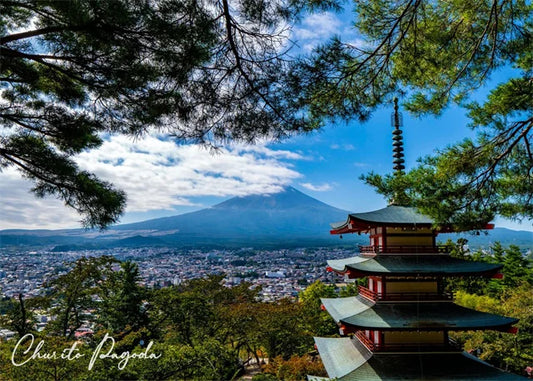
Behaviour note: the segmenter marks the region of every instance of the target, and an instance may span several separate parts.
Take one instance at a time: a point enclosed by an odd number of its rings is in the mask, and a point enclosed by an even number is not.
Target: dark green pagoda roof
[[[373,258],[366,258],[366,260],[360,260],[353,257],[343,262],[338,260],[327,263],[333,270],[343,273],[350,270],[354,276],[379,275],[400,276],[413,275],[436,276],[452,276],[481,275],[483,274],[494,275],[503,265],[464,260],[441,254],[425,255],[411,255],[379,255]],[[365,257],[358,257],[362,259]]]
[[[513,381],[525,380],[525,378],[496,368],[466,353],[441,354],[398,354],[392,355],[376,354],[366,363],[348,375],[337,380],[340,381],[352,381],[381,380],[388,381],[425,380],[484,381]]]
[[[518,322],[518,319],[510,318],[488,313],[481,312],[462,307],[451,302],[407,302],[403,303],[380,303],[349,317],[345,317],[340,320],[340,324],[357,329],[395,330],[459,330],[482,329],[505,329]]]
[[[418,380],[447,381],[455,380],[460,381],[498,381],[525,380],[526,378],[500,370],[464,352],[436,353],[381,353],[371,354],[359,341],[346,338],[335,339],[315,338],[316,345],[330,379],[308,376],[308,380],[367,381],[397,381]]]
[[[418,212],[415,208],[411,207],[398,206],[394,205],[390,205],[386,207],[375,211],[360,213],[353,213],[348,215],[348,220],[343,222],[333,223],[331,225],[333,230],[331,231],[334,235],[335,232],[340,230],[361,231],[367,230],[369,226],[390,225],[421,225],[432,226],[434,221],[429,217]]]
[[[357,220],[367,222],[382,224],[419,224],[432,225],[434,221],[429,217],[418,212],[415,208],[411,207],[398,206],[394,205],[390,205],[386,207],[375,211],[360,213],[351,213],[349,216]]]
[[[434,220],[430,217],[419,212],[413,207],[390,205],[384,208],[370,212],[349,214],[347,220],[342,222],[331,223],[332,230],[329,232],[332,234],[341,234],[348,233],[367,232],[370,228],[380,226],[396,226],[425,227],[429,228],[434,226]],[[449,232],[456,231],[452,226],[444,225],[436,229],[441,232]],[[491,224],[482,223],[474,229],[491,229],[495,226]]]
[[[357,339],[343,338],[326,338],[314,337],[315,345],[320,354],[322,362],[330,378],[339,378],[350,373],[367,362],[372,357],[372,353]]]
[[[322,305],[333,319],[337,323],[344,319],[360,313],[372,307],[376,303],[359,295],[353,297],[331,298],[321,298]]]

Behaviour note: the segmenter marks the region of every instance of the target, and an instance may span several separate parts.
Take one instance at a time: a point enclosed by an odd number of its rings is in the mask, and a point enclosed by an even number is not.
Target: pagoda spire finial
[[[397,110],[399,109],[397,96],[394,99],[394,111],[391,116],[391,123],[394,128],[393,133],[393,162],[394,176],[399,179],[404,176],[405,163],[404,154],[402,131],[400,128],[402,125],[402,114]],[[392,197],[389,201],[389,205],[404,206],[410,206],[411,202],[406,193],[404,186],[400,180],[395,186],[396,188]]]
[[[394,99],[394,112],[392,115],[392,126],[394,127],[393,134],[393,160],[395,175],[402,175],[404,174],[403,170],[405,169],[404,163],[403,144],[402,130],[400,128],[402,124],[402,116],[398,109],[398,99],[396,96]]]

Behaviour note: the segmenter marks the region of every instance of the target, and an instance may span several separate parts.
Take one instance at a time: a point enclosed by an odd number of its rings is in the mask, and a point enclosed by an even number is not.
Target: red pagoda
[[[350,258],[328,261],[328,269],[350,279],[365,278],[365,286],[359,286],[359,293],[356,297],[322,299],[323,308],[329,313],[338,325],[342,338],[315,338],[315,343],[330,379],[341,381],[362,380],[520,380],[524,378],[498,369],[459,349],[449,337],[449,332],[471,330],[492,330],[515,332],[516,319],[471,310],[455,304],[452,295],[445,290],[445,278],[466,276],[499,277],[502,265],[462,260],[450,256],[445,247],[436,245],[437,233],[454,231],[451,226],[436,229],[432,219],[417,212],[414,208],[392,204],[387,207],[373,212],[350,214],[345,222],[332,225],[331,234],[365,233],[370,235],[370,245],[360,247],[359,254]],[[398,109],[395,100],[394,125],[394,169],[399,176],[403,173],[403,150]],[[325,380],[320,377],[308,376],[309,380]]]

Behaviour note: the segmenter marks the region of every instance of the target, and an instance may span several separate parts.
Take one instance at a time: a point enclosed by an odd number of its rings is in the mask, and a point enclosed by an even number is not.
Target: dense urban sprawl
[[[4,250],[0,255],[0,291],[3,297],[13,297],[21,293],[26,297],[38,296],[47,292],[43,284],[53,278],[65,273],[69,270],[69,263],[83,256],[111,255],[120,260],[132,260],[138,264],[143,284],[149,287],[161,287],[179,284],[185,280],[204,277],[211,274],[225,274],[227,286],[235,285],[245,281],[262,287],[261,297],[266,301],[287,297],[295,297],[306,285],[318,280],[328,283],[338,281],[339,277],[326,272],[326,260],[342,258],[352,255],[353,250],[331,248],[260,250],[249,248],[230,250],[182,250],[170,248],[116,248],[108,250],[56,252],[48,250],[30,251],[14,251]]]

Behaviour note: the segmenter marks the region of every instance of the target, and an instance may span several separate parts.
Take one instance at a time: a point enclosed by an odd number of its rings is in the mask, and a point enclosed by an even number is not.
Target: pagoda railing
[[[363,331],[357,331],[355,334],[355,335],[360,342],[364,345],[371,351],[375,351],[376,345],[367,337]]]
[[[363,331],[358,331],[354,334],[358,340],[372,352],[376,352],[380,351],[385,352],[392,352],[421,351],[419,350],[428,351],[457,351],[462,349],[453,339],[449,339],[447,343],[437,343],[433,344],[423,343],[399,343],[395,344],[379,343],[375,343],[367,337]]]
[[[385,246],[379,245],[370,245],[364,246],[360,245],[359,248],[360,253],[365,254],[384,254],[391,253],[389,254],[416,253],[448,253],[448,248],[444,245],[428,245],[424,246],[418,245],[389,245]]]
[[[363,286],[358,286],[358,290],[360,295],[370,300],[375,301],[421,301],[419,300],[428,301],[432,301],[453,300],[453,293],[441,293],[419,292],[408,292],[382,293],[373,291]]]
[[[371,300],[374,301],[378,300],[378,293],[370,290],[367,288],[363,286],[359,285],[358,288],[359,295]]]

